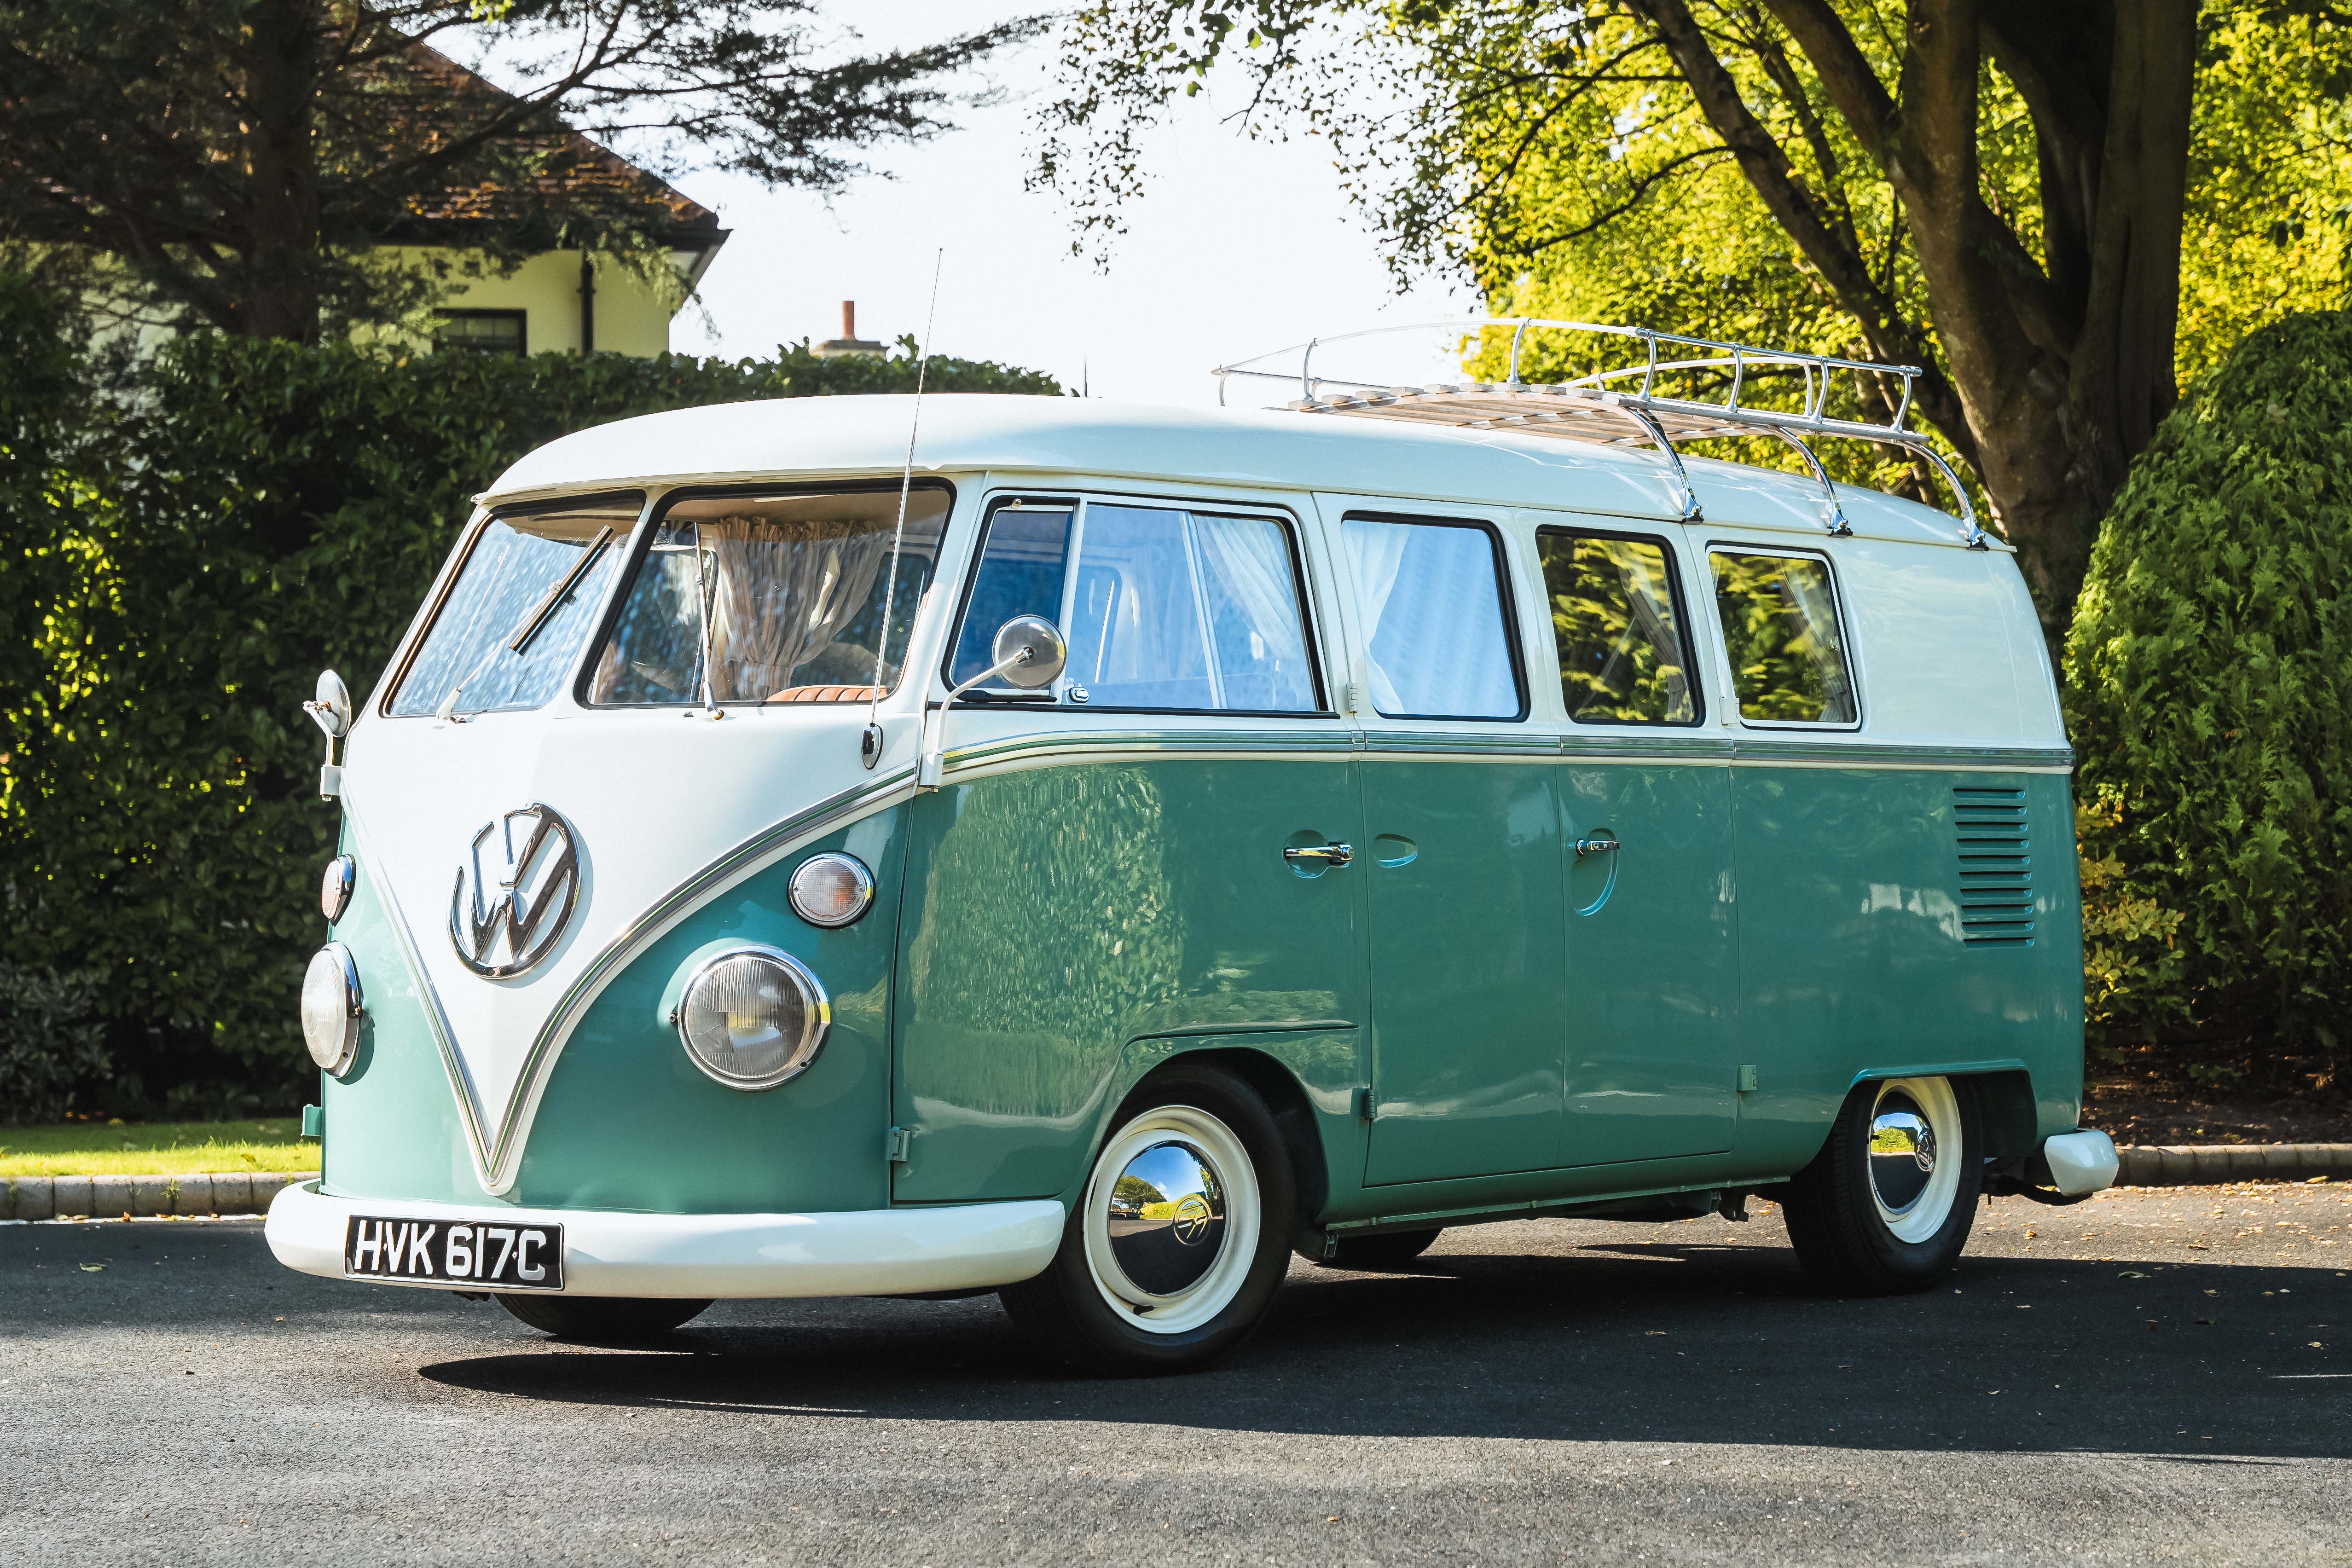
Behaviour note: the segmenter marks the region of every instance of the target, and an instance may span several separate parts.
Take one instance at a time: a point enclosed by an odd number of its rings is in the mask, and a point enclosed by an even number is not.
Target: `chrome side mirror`
[[[331,741],[339,740],[348,734],[352,723],[353,712],[352,700],[345,684],[337,673],[331,669],[320,672],[316,684],[314,699],[304,703],[304,708]]]
[[[918,766],[918,789],[939,789],[943,775],[944,757],[942,734],[945,709],[970,690],[999,678],[1024,691],[1047,687],[1065,670],[1067,655],[1066,643],[1055,624],[1037,615],[1019,615],[1002,624],[992,647],[994,664],[952,688],[935,710],[927,706],[924,715],[925,741]],[[941,716],[934,722],[934,710]]]
[[[995,663],[992,670],[957,688],[955,695],[992,678],[1000,678],[1017,688],[1033,691],[1048,685],[1063,673],[1067,658],[1066,645],[1056,625],[1040,616],[1021,614],[1004,622],[994,638],[992,652]]]
[[[302,704],[305,710],[327,737],[327,755],[320,770],[319,789],[322,800],[332,800],[340,796],[341,769],[339,759],[340,745],[352,727],[355,712],[347,686],[338,674],[331,670],[321,671],[316,683],[314,698]]]

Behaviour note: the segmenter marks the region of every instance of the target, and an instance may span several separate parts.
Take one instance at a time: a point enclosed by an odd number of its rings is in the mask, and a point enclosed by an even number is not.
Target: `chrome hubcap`
[[[1153,1144],[1134,1155],[1120,1171],[1108,1201],[1107,1227],[1112,1262],[1134,1287],[1151,1296],[1173,1296],[1194,1285],[1209,1272],[1223,1251],[1227,1226],[1225,1196],[1205,1155],[1187,1142],[1171,1140]]]
[[[1916,1204],[1931,1181],[1936,1168],[1937,1143],[1933,1129],[1927,1116],[1907,1093],[1894,1089],[1881,1097],[1872,1122],[1869,1152],[1870,1178],[1880,1204],[1890,1213],[1901,1215]]]

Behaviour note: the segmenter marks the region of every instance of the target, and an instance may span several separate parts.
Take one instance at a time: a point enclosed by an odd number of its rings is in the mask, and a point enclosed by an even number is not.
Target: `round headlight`
[[[789,897],[795,913],[811,924],[828,928],[846,925],[859,918],[872,903],[874,881],[866,867],[854,856],[830,852],[810,857],[793,873],[789,884]]]
[[[323,870],[320,886],[320,908],[327,921],[331,925],[340,921],[348,905],[355,883],[355,862],[349,854],[334,856]]]
[[[817,1055],[830,1023],[829,998],[813,974],[791,956],[768,947],[728,952],[707,962],[688,980],[675,1016],[681,1040],[694,1064],[714,1080],[731,1088],[751,1091],[772,1088],[807,1070]]]
[[[312,956],[302,984],[299,1007],[302,1030],[309,1052],[320,1068],[339,1077],[349,1070],[356,1056],[360,1038],[362,1007],[358,975],[350,953],[341,943],[330,943]]]

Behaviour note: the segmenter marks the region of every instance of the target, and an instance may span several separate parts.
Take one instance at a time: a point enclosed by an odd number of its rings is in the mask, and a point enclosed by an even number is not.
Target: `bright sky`
[[[703,281],[709,329],[688,308],[673,326],[672,347],[681,352],[767,356],[782,342],[837,337],[842,299],[856,300],[859,336],[887,341],[921,331],[935,250],[946,246],[934,346],[937,352],[1036,368],[1101,397],[1197,404],[1217,401],[1212,365],[1335,331],[1466,315],[1475,303],[1470,292],[1433,278],[1400,298],[1383,266],[1376,236],[1351,214],[1322,141],[1252,141],[1218,120],[1237,95],[1233,83],[1187,100],[1150,151],[1151,188],[1134,206],[1107,272],[1069,252],[1075,227],[1057,197],[1022,190],[1030,163],[1032,99],[1048,89],[1054,57],[1047,43],[1000,57],[991,73],[1013,101],[960,115],[961,128],[923,146],[879,146],[866,156],[877,171],[831,200],[702,172],[677,182],[688,195],[718,210],[733,234]],[[870,47],[919,42],[1036,7],[1001,0],[904,0],[862,27]],[[1381,374],[1439,380],[1450,366],[1434,340],[1415,337],[1383,360]]]

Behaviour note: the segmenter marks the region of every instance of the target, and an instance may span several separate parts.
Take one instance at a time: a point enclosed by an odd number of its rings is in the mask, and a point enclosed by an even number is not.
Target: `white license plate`
[[[504,1291],[560,1291],[563,1287],[563,1236],[562,1225],[436,1221],[353,1215],[347,1221],[345,1253],[346,1277],[475,1286]]]

